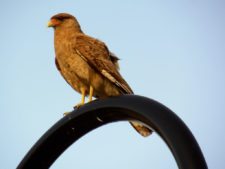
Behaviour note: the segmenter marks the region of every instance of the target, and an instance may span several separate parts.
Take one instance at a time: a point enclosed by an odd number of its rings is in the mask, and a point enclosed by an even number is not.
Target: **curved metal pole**
[[[30,168],[34,169],[35,168],[41,169],[42,168],[49,168],[54,162],[71,144],[90,131],[105,124],[112,122],[124,120],[134,120],[139,121],[151,127],[156,132],[157,132],[166,143],[174,156],[179,169],[207,169],[207,165],[199,146],[192,134],[183,121],[170,110],[161,104],[148,98],[134,95],[124,95],[116,97],[112,97],[105,99],[97,100],[83,106],[78,109],[76,109],[68,115],[64,117],[60,120],[45,133],[31,149],[24,158],[17,168],[19,169]]]

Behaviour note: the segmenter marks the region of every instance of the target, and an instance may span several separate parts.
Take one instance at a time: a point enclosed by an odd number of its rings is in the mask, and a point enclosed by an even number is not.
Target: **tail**
[[[130,123],[138,133],[144,137],[146,137],[150,135],[151,135],[152,131],[151,129],[150,129],[138,122],[130,122]]]
[[[117,79],[114,78],[116,77],[111,78],[107,77],[109,80],[112,79],[113,79],[113,81],[111,80],[118,88],[119,89],[121,94],[133,94],[133,92],[129,85],[128,84],[122,77],[119,73],[119,66],[118,62],[119,58],[114,54],[112,52],[108,53],[110,54],[110,58],[112,62],[116,68],[118,74],[117,75]],[[132,121],[131,123],[130,121],[130,123],[137,132],[144,137],[146,137],[150,135],[151,135],[152,132],[153,131],[142,124],[141,123]],[[108,74],[107,75],[108,77]]]

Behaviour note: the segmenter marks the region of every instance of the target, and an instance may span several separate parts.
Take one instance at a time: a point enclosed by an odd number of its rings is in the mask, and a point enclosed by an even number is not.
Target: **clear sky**
[[[80,101],[80,97],[62,78],[55,67],[54,62],[53,29],[47,29],[47,22],[52,15],[61,12],[67,12],[76,16],[80,23],[84,32],[105,42],[112,51],[120,57],[121,72],[136,94],[155,99],[173,110],[190,128],[201,147],[209,167],[213,169],[225,169],[225,150],[224,146],[225,140],[225,14],[225,2],[217,0],[170,0],[156,0],[152,1],[144,0],[136,1],[120,0],[106,1],[102,0],[88,1],[84,0],[68,1],[63,0],[51,1],[41,0],[37,1],[23,0],[0,0],[0,75],[1,79],[0,88],[0,132],[1,136],[0,143],[0,168],[15,168],[34,143],[56,122],[62,118],[64,112],[71,110],[74,105]],[[139,136],[130,126],[127,122],[120,122],[104,126],[90,133],[71,146],[54,164],[51,168],[56,169],[68,168],[93,169],[135,168],[173,169],[177,167],[172,155],[167,147],[156,133],[146,139]]]

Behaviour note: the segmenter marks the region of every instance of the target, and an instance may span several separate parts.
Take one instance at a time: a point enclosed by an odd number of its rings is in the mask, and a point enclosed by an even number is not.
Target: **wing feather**
[[[127,83],[122,77],[118,71],[118,69],[112,60],[112,56],[111,54],[104,43],[96,39],[86,36],[82,35],[78,35],[76,39],[76,44],[74,48],[76,53],[83,59],[96,71],[102,75],[117,86],[123,94],[132,94],[133,92],[132,90]]]

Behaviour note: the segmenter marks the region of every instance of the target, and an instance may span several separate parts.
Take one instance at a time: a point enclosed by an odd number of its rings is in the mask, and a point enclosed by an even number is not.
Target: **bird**
[[[50,18],[48,23],[48,27],[52,27],[54,31],[55,64],[58,70],[69,85],[76,91],[81,94],[81,102],[75,106],[79,107],[85,104],[85,98],[87,95],[90,103],[93,97],[99,99],[127,94],[134,94],[131,88],[121,75],[119,72],[119,63],[118,65],[119,58],[113,53],[109,50],[105,43],[100,40],[85,34],[81,29],[81,27],[77,19],[73,15],[66,13],[58,13]],[[153,132],[149,128],[139,122],[134,121],[130,121],[131,124],[138,133],[145,137],[149,136]]]

